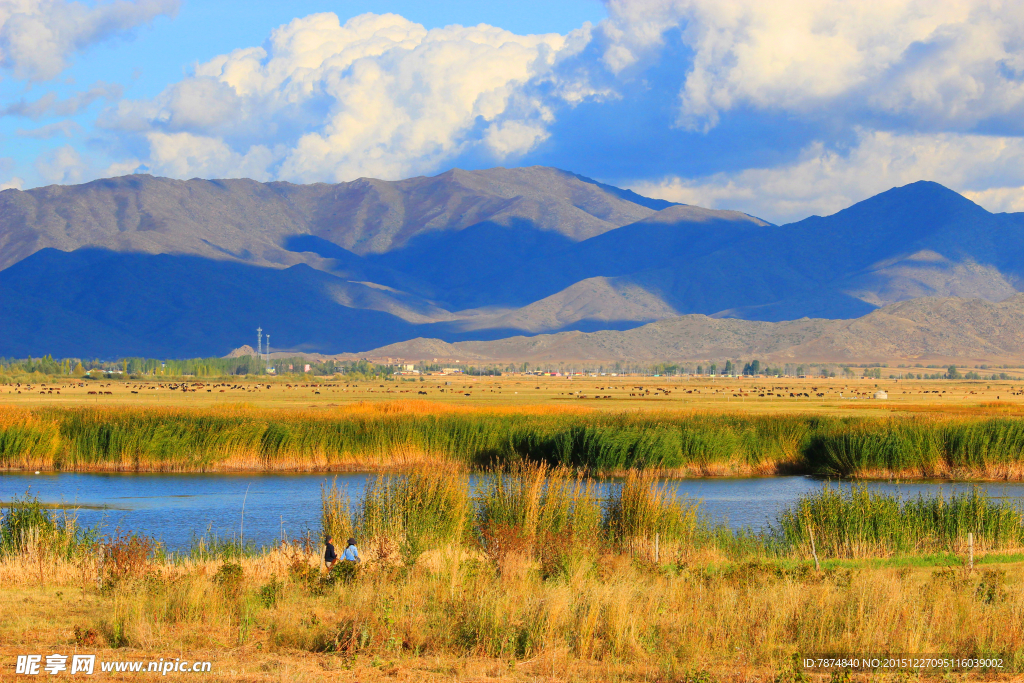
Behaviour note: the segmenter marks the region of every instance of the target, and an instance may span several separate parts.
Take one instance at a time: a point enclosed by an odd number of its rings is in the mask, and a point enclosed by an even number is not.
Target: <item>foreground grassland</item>
[[[859,490],[830,490],[802,500],[781,514],[769,531],[757,534],[708,527],[691,503],[673,498],[650,477],[633,473],[602,502],[595,497],[595,483],[565,470],[521,466],[498,472],[474,499],[466,479],[454,471],[431,466],[373,480],[355,506],[328,488],[322,497],[323,528],[337,536],[358,535],[365,562],[354,571],[324,572],[318,543],[293,543],[261,550],[202,545],[181,556],[166,556],[141,537],[108,538],[105,552],[89,533],[27,501],[0,518],[0,655],[34,652],[95,653],[102,659],[176,657],[213,660],[214,680],[289,681],[345,680],[524,681],[810,681],[791,664],[794,653],[927,653],[1003,659],[1006,672],[1024,673],[1024,528],[1020,509],[974,494],[945,500],[901,499]],[[965,567],[968,534],[973,534],[976,567]],[[875,675],[871,680],[918,680],[916,674]],[[813,528],[821,569],[815,569],[810,543]]]
[[[805,473],[828,477],[867,478],[941,478],[1018,480],[1024,478],[1024,420],[995,403],[990,412],[923,412],[865,413],[680,410],[595,410],[577,405],[458,405],[411,400],[354,403],[318,408],[260,408],[244,405],[173,407],[139,406],[0,406],[0,468],[13,470],[114,471],[332,471],[401,468],[424,462],[447,463],[466,469],[526,461],[579,468],[593,473],[614,474],[637,468],[679,476],[740,476]]]

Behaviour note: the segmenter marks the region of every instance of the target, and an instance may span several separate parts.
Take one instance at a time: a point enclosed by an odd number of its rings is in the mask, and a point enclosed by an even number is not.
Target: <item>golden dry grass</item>
[[[962,412],[981,415],[1024,414],[1024,378],[1005,380],[936,380],[749,378],[603,377],[557,377],[512,375],[496,377],[425,377],[423,382],[416,380],[346,382],[342,379],[276,378],[260,381],[237,379],[197,382],[193,392],[167,389],[171,383],[142,380],[51,381],[44,384],[0,386],[0,405],[28,406],[160,406],[203,407],[228,405],[317,411],[367,403],[427,400],[426,411],[437,411],[436,403],[452,407],[582,408],[598,410],[666,410],[691,409],[736,412],[817,412],[830,415],[855,410]],[[870,398],[877,389],[885,389],[890,397],[883,402]],[[90,396],[89,391],[110,392]],[[789,393],[810,395],[789,397]]]
[[[300,550],[291,548],[241,560],[244,579],[235,589],[216,581],[220,562],[198,561],[151,567],[148,575],[99,590],[85,562],[57,563],[39,579],[34,562],[0,562],[6,589],[0,593],[0,653],[6,657],[27,652],[96,653],[101,659],[178,657],[213,660],[213,680],[257,681],[380,680],[513,681],[685,681],[688,674],[707,670],[712,680],[772,681],[789,675],[789,656],[795,652],[996,654],[1024,665],[1024,569],[1018,564],[989,564],[973,572],[922,567],[832,569],[821,572],[762,564],[708,565],[682,558],[660,567],[618,555],[601,556],[597,565],[544,581],[530,563],[507,558],[500,573],[461,548],[443,548],[426,555],[411,569],[370,562],[354,581],[317,594],[288,572]],[[277,601],[270,605],[259,596],[273,580],[281,581]],[[318,565],[312,555],[299,560]]]

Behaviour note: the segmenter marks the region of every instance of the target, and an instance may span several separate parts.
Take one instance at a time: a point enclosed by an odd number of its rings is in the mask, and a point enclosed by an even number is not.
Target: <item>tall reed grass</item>
[[[784,551],[810,554],[812,534],[819,555],[829,558],[857,558],[874,556],[907,555],[944,551],[962,553],[967,550],[968,534],[973,534],[975,548],[980,551],[1024,548],[1024,514],[1019,506],[993,499],[977,490],[964,494],[904,499],[901,495],[870,491],[861,485],[841,488],[826,487],[819,493],[806,496],[780,514],[767,542],[780,544]]]
[[[508,468],[491,470],[486,484],[478,496],[479,522],[482,528],[514,528],[525,538],[532,542],[551,535],[569,534],[582,539],[596,538],[601,526],[603,514],[595,482],[564,467],[552,468],[544,464],[537,465],[518,463]]]
[[[582,566],[591,564],[603,536],[604,512],[595,482],[567,468],[521,462],[504,469],[493,469],[477,498],[477,537],[482,548],[502,572],[509,573],[518,562],[539,562],[544,575],[570,573]]]
[[[833,477],[943,476],[1024,479],[1024,421],[1012,418],[999,419],[906,417],[885,419],[828,417],[811,415],[756,415],[691,412],[637,412],[613,414],[575,409],[457,407],[416,401],[359,404],[317,411],[276,410],[234,406],[205,409],[159,408],[42,408],[34,410],[0,408],[0,468],[19,469],[197,471],[235,470],[330,471],[448,462],[478,468],[521,461],[617,474],[637,468],[689,476],[809,473]]]
[[[428,547],[462,542],[467,538],[471,528],[473,512],[469,486],[463,474],[451,466],[419,467],[401,475],[381,475],[368,482],[358,505],[353,509],[346,494],[339,493],[334,483],[322,491],[322,515],[324,535],[341,540],[353,535],[379,547],[391,547],[400,552],[407,563],[412,562]]]
[[[91,549],[97,541],[97,531],[79,526],[76,516],[65,510],[51,510],[44,508],[38,499],[27,495],[21,498],[16,498],[0,509],[0,557],[32,555],[42,558],[69,560]]]
[[[1024,512],[1019,506],[992,498],[980,491],[904,499],[901,495],[869,490],[863,486],[831,487],[804,496],[780,513],[764,532],[714,525],[701,512],[698,502],[676,495],[668,483],[649,472],[632,471],[620,481],[600,483],[569,469],[519,463],[492,472],[474,496],[466,477],[428,467],[397,475],[383,475],[367,482],[361,501],[355,507],[333,486],[323,488],[322,513],[325,534],[341,539],[353,534],[377,547],[412,545],[418,554],[425,548],[477,543],[496,562],[511,554],[527,558],[563,561],[566,555],[587,555],[592,562],[601,553],[623,553],[655,560],[708,554],[735,560],[774,558],[809,559],[812,535],[821,559],[842,559],[966,551],[969,533],[978,552],[1024,549]]]
[[[1021,478],[1024,474],[1024,420],[1004,418],[1000,419],[959,419],[953,420],[899,419],[832,425],[809,438],[806,457],[817,474],[841,477],[907,475],[934,477],[962,476],[973,473],[995,478]]]

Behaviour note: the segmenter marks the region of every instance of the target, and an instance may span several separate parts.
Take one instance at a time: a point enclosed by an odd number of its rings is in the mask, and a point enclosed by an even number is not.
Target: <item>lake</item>
[[[81,524],[102,526],[103,534],[119,529],[151,535],[164,543],[169,550],[188,549],[194,537],[210,532],[227,539],[237,539],[244,519],[243,539],[261,544],[273,543],[282,537],[293,538],[319,530],[321,486],[336,478],[323,473],[273,474],[59,473],[0,473],[0,503],[30,493],[44,502],[83,506],[76,511]],[[704,512],[715,521],[734,527],[764,528],[778,512],[804,494],[820,490],[827,482],[804,476],[734,479],[683,479],[670,482],[680,494],[699,501]],[[982,489],[992,496],[1024,502],[1024,483],[867,482],[868,488],[902,493],[906,497]],[[359,500],[369,474],[354,473],[337,474],[338,489],[346,489],[353,501]],[[474,486],[480,485],[481,477],[470,477]]]

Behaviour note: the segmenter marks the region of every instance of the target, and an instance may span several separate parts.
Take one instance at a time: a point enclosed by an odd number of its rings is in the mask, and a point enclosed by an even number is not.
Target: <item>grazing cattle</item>
[[[98,393],[95,391],[88,391],[87,394],[90,395],[95,395]]]

